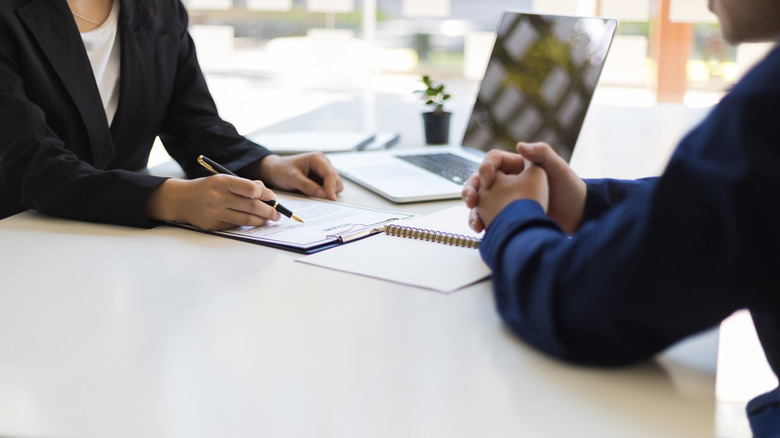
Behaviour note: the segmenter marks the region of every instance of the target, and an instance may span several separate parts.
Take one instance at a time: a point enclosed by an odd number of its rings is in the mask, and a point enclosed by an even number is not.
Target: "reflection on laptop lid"
[[[485,151],[498,148],[513,151],[518,142],[547,142],[566,160],[570,159],[611,43],[617,24],[615,20],[592,17],[576,17],[528,14],[507,12],[502,15],[497,37],[464,137],[462,144]]]
[[[495,44],[461,144],[469,148],[444,148],[399,149],[387,151],[334,154],[329,156],[334,167],[344,176],[394,202],[410,202],[459,198],[464,176],[476,169],[482,156],[468,152],[470,148],[485,151],[499,149],[514,151],[518,142],[548,142],[566,161],[570,159],[618,23],[614,19],[529,14],[517,12],[504,12],[500,21]],[[444,159],[460,166],[459,175],[439,164]]]

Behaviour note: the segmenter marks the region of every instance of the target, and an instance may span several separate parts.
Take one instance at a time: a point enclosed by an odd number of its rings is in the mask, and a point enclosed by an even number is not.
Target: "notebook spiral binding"
[[[429,241],[463,247],[474,248],[478,248],[480,240],[480,238],[445,232],[424,229],[393,224],[384,225],[384,232],[389,235],[398,237],[402,237]]]

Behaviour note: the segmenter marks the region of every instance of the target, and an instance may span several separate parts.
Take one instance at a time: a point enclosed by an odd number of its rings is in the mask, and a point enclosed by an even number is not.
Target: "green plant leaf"
[[[429,75],[423,75],[421,79],[426,88],[423,90],[416,90],[413,92],[421,94],[421,98],[425,103],[425,104],[434,107],[433,111],[437,113],[443,112],[443,101],[450,99],[450,94],[445,93],[445,84],[440,82],[436,83],[432,81]]]

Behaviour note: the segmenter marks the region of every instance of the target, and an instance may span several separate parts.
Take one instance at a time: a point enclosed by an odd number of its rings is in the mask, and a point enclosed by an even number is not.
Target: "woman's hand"
[[[273,208],[259,200],[272,200],[276,195],[261,182],[228,175],[215,175],[193,180],[168,179],[155,189],[146,204],[146,215],[151,219],[158,220],[181,221],[206,230],[216,230],[232,228],[239,226],[262,226],[269,220],[279,220],[281,215]]]
[[[268,155],[259,162],[259,167],[255,169],[252,177],[264,181],[271,186],[282,190],[299,191],[308,196],[337,200],[337,194],[343,190],[343,183],[341,178],[325,156],[321,153],[308,153],[282,157],[277,155]]]
[[[343,190],[343,183],[339,175],[322,153],[308,153],[286,157],[268,155],[257,163],[242,170],[243,175],[256,180],[226,175],[218,175],[192,180],[168,179],[154,190],[146,204],[146,216],[151,219],[185,222],[206,230],[228,229],[238,226],[262,226],[269,220],[280,220],[280,213],[260,200],[273,200],[276,196],[261,180],[284,190],[297,190],[310,196],[335,200],[339,192]]]

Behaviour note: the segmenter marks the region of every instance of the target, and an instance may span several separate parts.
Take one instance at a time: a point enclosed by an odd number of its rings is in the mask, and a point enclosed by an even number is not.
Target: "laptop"
[[[460,198],[463,183],[478,167],[487,151],[494,149],[514,151],[517,142],[547,142],[566,160],[570,160],[617,26],[617,20],[607,18],[542,15],[519,12],[503,12],[498,26],[497,37],[460,146],[429,146],[417,148],[331,154],[327,157],[342,176],[396,203],[403,203]]]

